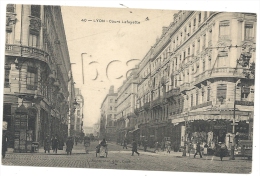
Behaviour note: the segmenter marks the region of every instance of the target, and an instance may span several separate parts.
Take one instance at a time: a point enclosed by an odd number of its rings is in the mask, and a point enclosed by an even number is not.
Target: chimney
[[[112,86],[114,85],[110,86],[109,93],[110,94],[114,93],[114,86]]]
[[[173,16],[174,18],[173,17],[174,22],[177,21],[178,14],[174,14]]]
[[[164,27],[166,26],[162,27],[162,35],[163,35],[167,32],[168,28],[169,27]]]

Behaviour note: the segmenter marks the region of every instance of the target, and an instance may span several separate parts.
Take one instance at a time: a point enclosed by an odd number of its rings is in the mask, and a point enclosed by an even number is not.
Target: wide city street
[[[153,153],[151,149],[147,148],[150,151],[144,152],[140,147],[139,151],[140,155],[131,156],[131,148],[125,149],[120,145],[113,143],[108,143],[108,154],[107,158],[96,157],[95,147],[99,142],[92,142],[89,148],[89,152],[87,155],[82,144],[74,146],[72,155],[66,155],[65,150],[58,150],[57,155],[51,151],[49,154],[44,152],[42,148],[40,149],[38,153],[16,153],[8,152],[5,159],[1,160],[3,165],[23,166],[33,166],[56,167],[85,168],[93,168],[116,169],[141,170],[158,171],[174,171],[197,172],[231,173],[250,173],[251,169],[252,161],[240,157],[230,161],[228,157],[225,157],[222,162],[217,156],[206,156],[193,158],[193,155],[183,157],[181,152],[172,152],[169,154],[164,151]]]

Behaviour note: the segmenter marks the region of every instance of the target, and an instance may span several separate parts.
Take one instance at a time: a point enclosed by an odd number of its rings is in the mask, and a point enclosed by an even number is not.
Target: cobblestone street
[[[6,157],[2,162],[3,165],[22,166],[33,166],[56,167],[83,168],[92,168],[115,169],[141,170],[158,171],[173,171],[196,172],[204,172],[227,173],[251,173],[251,161],[242,158],[238,158],[235,160],[230,160],[227,156],[221,163],[219,157],[211,156],[205,156],[202,158],[193,158],[193,155],[184,157],[182,157],[180,152],[173,152],[170,154],[163,152],[154,153],[150,152],[145,152],[139,149],[140,156],[137,155],[131,156],[131,148],[125,149],[123,151],[122,146],[114,144],[109,144],[108,158],[97,158],[94,149],[97,143],[92,143],[90,147],[89,154],[86,154],[82,145],[75,146],[72,155],[66,155],[65,151],[59,150],[57,154],[51,152],[46,154],[40,149],[39,153],[30,153],[24,154],[12,153],[8,153]]]

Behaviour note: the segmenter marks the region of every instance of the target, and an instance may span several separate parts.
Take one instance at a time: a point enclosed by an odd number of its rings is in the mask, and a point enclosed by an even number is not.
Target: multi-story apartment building
[[[42,145],[45,138],[55,135],[61,138],[65,138],[68,130],[67,112],[69,104],[68,99],[69,93],[68,89],[69,73],[71,69],[69,54],[67,46],[60,6],[24,5],[18,5],[8,4],[6,11],[6,28],[5,61],[4,103],[4,110],[3,121],[7,122],[8,126],[7,130],[9,147],[13,147],[17,152],[30,151],[31,143],[38,142]]]
[[[117,141],[123,142],[122,141],[127,137],[129,138],[136,137],[132,135],[134,135],[134,131],[136,131],[140,128],[136,125],[138,123],[137,120],[135,112],[134,113],[135,106],[137,99],[137,79],[136,71],[134,70],[133,69],[129,77],[127,77],[122,86],[118,88],[118,95],[116,99],[116,125],[115,123],[117,134]]]
[[[139,124],[141,136],[148,138],[152,144],[155,141],[162,141],[164,137],[170,137],[177,147],[182,146],[188,140],[193,142],[197,141],[206,142],[210,145],[219,141],[224,141],[229,145],[235,132],[240,134],[240,138],[252,138],[252,128],[254,101],[254,72],[256,29],[256,14],[229,12],[185,11],[180,11],[174,15],[173,21],[168,27],[164,27],[161,37],[157,39],[156,43],[148,52],[139,65],[138,75],[139,79],[138,88],[138,98],[135,112],[138,114],[137,121],[142,122]]]
[[[77,137],[81,137],[83,134],[83,122],[84,114],[83,116],[84,104],[84,97],[83,97],[79,88],[75,88],[75,100],[73,101],[77,101],[74,103],[77,103],[75,107],[75,113],[74,117],[75,117],[73,120],[74,124],[73,122],[73,133],[72,135]]]
[[[110,86],[109,92],[104,99],[101,105],[100,110],[101,117],[100,118],[100,130],[99,137],[102,138],[106,138],[106,140],[114,140],[116,139],[115,132],[115,123],[114,125],[116,114],[116,101],[117,93],[114,92],[114,86]]]

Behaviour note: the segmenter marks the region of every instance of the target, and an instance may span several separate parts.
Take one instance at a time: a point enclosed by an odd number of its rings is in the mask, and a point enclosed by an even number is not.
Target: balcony
[[[224,68],[215,68],[212,70],[207,70],[200,74],[194,77],[194,81],[195,80],[193,83],[195,86],[201,83],[206,80],[211,78],[226,77],[234,77],[245,78],[243,71],[247,69],[239,68],[234,68],[226,67]]]
[[[162,103],[162,98],[157,98],[157,99],[152,101],[151,104],[151,108],[158,107],[160,107]]]
[[[35,59],[42,61],[48,64],[49,66],[49,54],[42,50],[34,47],[23,46],[17,45],[6,44],[5,47],[5,55],[14,56],[20,56]]]
[[[248,106],[254,106],[254,102],[252,101],[235,101],[236,106],[237,105]]]
[[[205,107],[210,106],[212,105],[212,101],[208,101],[210,102],[207,102],[194,106],[191,107],[190,110],[195,110],[196,109]]]
[[[190,83],[184,83],[180,85],[180,92],[186,93],[185,92],[190,89]]]
[[[166,91],[165,98],[170,98],[174,96],[176,96],[180,94],[180,88],[178,87],[179,88],[174,88],[167,92]]]
[[[143,104],[145,105],[143,107],[145,111],[148,111],[150,108],[150,104],[151,103],[147,102]]]

